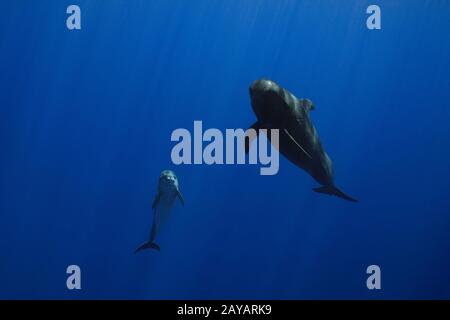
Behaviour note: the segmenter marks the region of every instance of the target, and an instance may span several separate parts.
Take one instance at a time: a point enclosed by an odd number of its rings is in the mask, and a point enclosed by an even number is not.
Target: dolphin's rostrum
[[[146,249],[153,249],[160,251],[159,245],[154,242],[156,237],[159,232],[162,225],[166,220],[170,213],[175,203],[176,198],[178,198],[184,207],[184,200],[179,189],[179,185],[177,177],[173,171],[169,170],[165,170],[160,173],[157,193],[152,205],[153,215],[153,222],[149,240],[138,247],[134,252],[136,253],[141,250]]]
[[[323,186],[313,189],[314,191],[337,196],[349,201],[357,202],[357,200],[347,195],[338,189],[334,184],[332,162],[322,147],[319,137],[315,128],[312,123],[309,115],[310,111],[314,109],[314,104],[308,99],[298,99],[291,93],[273,81],[264,79],[254,81],[250,87],[251,104],[257,120],[251,127],[258,133],[260,129],[279,129],[279,152],[296,165],[308,172],[308,173]],[[246,151],[248,152],[250,143],[246,143]],[[271,135],[267,134],[269,140]]]

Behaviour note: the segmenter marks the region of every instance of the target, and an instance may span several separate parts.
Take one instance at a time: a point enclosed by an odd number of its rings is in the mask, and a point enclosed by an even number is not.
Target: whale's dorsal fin
[[[245,141],[245,153],[247,154],[249,152],[252,141],[257,137],[259,133],[259,129],[261,128],[260,124],[257,120],[249,129],[254,129],[256,133],[256,135],[250,135],[244,139]]]
[[[298,99],[298,101],[301,107],[305,108],[307,111],[311,111],[315,109],[315,106],[311,100],[304,98],[300,99]]]
[[[183,207],[184,205],[184,199],[180,191],[177,189],[177,195],[182,205]]]
[[[289,132],[287,129],[283,129],[283,132],[287,135],[289,139],[295,143],[301,151],[305,154],[311,159],[312,159],[311,155],[301,146],[299,142],[297,142]]]
[[[159,201],[161,196],[160,192],[159,191],[156,196],[155,197],[155,198],[152,204],[152,209],[154,209],[156,205],[157,205]]]

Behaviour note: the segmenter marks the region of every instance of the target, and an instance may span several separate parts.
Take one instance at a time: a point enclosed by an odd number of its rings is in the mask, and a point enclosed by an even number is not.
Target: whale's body
[[[162,226],[170,215],[170,214],[178,197],[184,206],[184,201],[179,189],[178,179],[172,171],[168,170],[165,170],[161,172],[158,185],[158,191],[152,205],[153,213],[153,221],[149,239],[135,250],[135,253],[144,249],[154,249],[160,251],[160,246],[154,242]]]
[[[298,99],[294,95],[271,80],[262,79],[254,81],[250,88],[250,94],[253,111],[257,117],[257,121],[252,126],[258,133],[260,129],[279,129],[279,144],[278,149],[287,159],[310,174],[322,186],[313,190],[320,193],[335,195],[349,201],[357,202],[357,200],[347,195],[338,189],[334,183],[332,162],[323,147],[320,141],[319,136],[309,116],[310,111],[314,109],[313,103],[307,99]],[[269,140],[271,135],[268,135]]]

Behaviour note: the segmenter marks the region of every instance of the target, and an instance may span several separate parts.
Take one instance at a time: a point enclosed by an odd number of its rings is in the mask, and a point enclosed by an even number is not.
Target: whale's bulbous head
[[[258,79],[260,80],[256,80],[251,84],[250,89],[250,94],[253,95],[261,95],[270,94],[271,91],[275,91],[277,90],[279,86],[273,81],[268,79]]]
[[[161,172],[159,180],[159,187],[164,191],[166,191],[178,189],[178,179],[174,172],[170,170],[165,170]]]
[[[280,110],[280,105],[284,105],[285,101],[283,99],[283,90],[278,84],[271,80],[265,79],[259,79],[252,83],[249,89],[252,107],[256,115],[259,120],[264,121],[275,118],[273,117],[278,114]]]

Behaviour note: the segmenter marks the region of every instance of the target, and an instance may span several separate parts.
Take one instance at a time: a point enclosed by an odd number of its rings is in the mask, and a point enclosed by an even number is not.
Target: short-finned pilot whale
[[[149,240],[138,247],[134,252],[135,253],[144,249],[153,249],[160,251],[159,245],[154,242],[157,235],[162,225],[170,214],[177,198],[179,198],[182,205],[184,206],[184,200],[179,189],[178,179],[174,172],[170,170],[165,170],[160,173],[157,193],[152,205],[153,213],[153,222]]]
[[[309,115],[310,111],[314,109],[314,104],[308,99],[298,99],[291,93],[273,81],[265,79],[261,79],[253,82],[249,89],[252,107],[258,120],[251,126],[258,134],[260,129],[279,129],[279,152],[296,165],[308,172],[314,179],[323,186],[312,189],[317,192],[337,196],[349,201],[357,202],[357,200],[347,195],[338,189],[334,184],[333,175],[332,161],[326,153],[323,148],[316,130],[312,123]],[[246,147],[248,153],[250,145],[247,140]],[[270,140],[270,133],[268,137]]]

